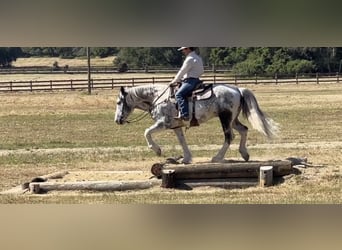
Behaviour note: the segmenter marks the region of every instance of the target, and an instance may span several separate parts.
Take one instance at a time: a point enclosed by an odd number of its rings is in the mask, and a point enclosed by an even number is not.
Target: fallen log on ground
[[[89,191],[119,191],[132,190],[145,189],[150,188],[157,185],[160,185],[160,180],[156,180],[140,181],[93,181],[71,182],[33,182],[29,184],[29,190],[33,193],[45,193],[51,191],[80,191],[84,190]]]
[[[62,172],[57,172],[41,176],[36,177],[31,180],[30,182],[26,182],[21,185],[22,190],[30,189],[29,188],[29,184],[33,182],[45,182],[50,179],[60,179],[64,177],[66,175],[70,173],[67,171],[60,171]]]

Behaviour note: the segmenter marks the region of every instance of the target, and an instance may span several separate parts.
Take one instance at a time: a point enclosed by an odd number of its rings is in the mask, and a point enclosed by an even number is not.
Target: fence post
[[[134,87],[134,78],[132,78],[132,87]]]
[[[298,85],[298,73],[296,72],[295,76],[296,80],[296,84]]]
[[[52,80],[50,80],[50,89],[51,91],[53,87],[52,84]]]
[[[216,82],[216,75],[213,76],[214,80],[214,85]]]
[[[33,90],[32,79],[30,82],[30,90],[32,93]]]
[[[114,89],[114,82],[113,78],[111,79],[112,83],[112,89]]]
[[[70,82],[71,86],[71,91],[73,88],[73,80],[71,78]]]
[[[316,83],[319,84],[319,73],[317,71],[316,76]]]
[[[255,74],[255,84],[258,84],[257,74]]]
[[[339,72],[336,72],[337,78],[337,83],[339,83]]]
[[[275,83],[277,86],[278,82],[278,77],[276,72],[275,74]]]
[[[155,79],[156,78],[152,77],[152,82],[153,86],[155,83]]]
[[[237,77],[235,73],[234,75],[234,82],[236,86],[237,84]]]
[[[14,90],[12,88],[12,81],[10,81],[10,91]]]

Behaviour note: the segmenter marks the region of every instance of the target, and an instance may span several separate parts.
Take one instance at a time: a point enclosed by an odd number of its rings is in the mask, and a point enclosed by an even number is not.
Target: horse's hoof
[[[247,155],[242,156],[245,161],[248,162],[250,157],[248,153]]]
[[[173,164],[179,164],[178,160],[177,162],[178,159],[174,158],[167,158],[166,161],[166,163]]]
[[[182,163],[185,164],[191,164],[192,163],[192,159],[191,158],[189,159],[184,159],[183,157]]]
[[[218,158],[214,157],[211,159],[212,164],[213,163],[216,163],[223,162],[223,159]]]

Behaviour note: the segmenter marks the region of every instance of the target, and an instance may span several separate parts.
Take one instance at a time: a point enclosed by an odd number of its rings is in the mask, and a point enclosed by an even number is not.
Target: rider
[[[189,121],[189,110],[187,98],[187,95],[193,91],[198,83],[200,82],[199,77],[203,74],[204,70],[203,63],[201,57],[194,52],[194,47],[182,47],[177,50],[182,52],[186,57],[181,68],[180,69],[177,74],[171,82],[171,86],[180,82],[181,82],[181,86],[178,90],[175,95],[179,108],[180,112],[179,116],[174,118],[180,120]]]

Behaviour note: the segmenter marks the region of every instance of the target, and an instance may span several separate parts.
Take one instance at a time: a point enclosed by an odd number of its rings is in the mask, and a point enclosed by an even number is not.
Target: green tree
[[[17,61],[15,60],[20,56],[22,52],[20,48],[18,47],[0,47],[0,66],[3,67],[10,67],[13,61]]]
[[[288,54],[288,50],[285,48],[274,48],[272,52],[271,58],[272,56],[270,64],[267,65],[265,69],[265,73],[269,75],[280,74],[287,74],[288,72],[286,66],[286,65],[291,59],[290,55]]]
[[[311,61],[303,59],[295,59],[297,60],[292,60],[287,62],[286,66],[286,70],[288,74],[303,73],[309,73],[314,71],[315,67],[314,63]]]
[[[223,66],[225,65],[224,60],[228,55],[229,53],[229,49],[227,48],[219,47],[215,47],[217,48],[212,48],[210,53],[209,60],[209,61],[212,66],[214,72],[215,72],[217,67],[219,66]]]
[[[120,48],[118,53],[117,58],[114,62],[114,64],[118,65],[124,62],[128,64],[132,68],[143,68],[147,69],[150,66],[179,66],[182,61],[182,54],[174,48],[164,47],[143,47],[133,48],[128,47],[124,48]]]
[[[108,57],[108,56],[112,56],[117,53],[117,49],[113,47],[95,47],[91,48],[91,54],[95,56],[97,56],[101,58]]]
[[[248,53],[246,60],[243,61],[238,63],[233,66],[233,71],[238,74],[245,74],[249,75],[260,74],[264,74],[265,72],[266,67],[270,64],[271,60],[270,48],[255,48]]]

